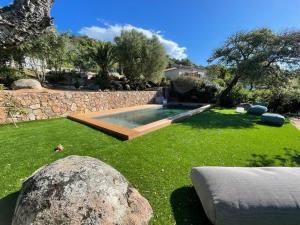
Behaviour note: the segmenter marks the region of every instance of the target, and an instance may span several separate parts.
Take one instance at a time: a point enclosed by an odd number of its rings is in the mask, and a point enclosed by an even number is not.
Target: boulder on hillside
[[[79,225],[83,224],[96,225],[147,225],[152,216],[152,210],[150,205],[146,199],[139,194],[137,190],[130,186],[127,180],[120,173],[110,166],[96,159],[90,157],[71,156],[61,159],[38,170],[29,178],[24,183],[18,199],[12,224],[15,225],[53,225],[66,224]]]
[[[13,90],[24,89],[32,89],[41,90],[42,88],[41,83],[38,81],[34,79],[19,79],[21,80],[14,81],[11,87]]]

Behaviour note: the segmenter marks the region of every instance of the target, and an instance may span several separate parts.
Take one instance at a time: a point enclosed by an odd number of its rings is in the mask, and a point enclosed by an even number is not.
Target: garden
[[[268,28],[262,28],[234,33],[227,38],[221,46],[212,52],[206,66],[198,65],[189,59],[175,59],[168,55],[158,36],[149,37],[138,30],[124,30],[111,41],[102,41],[69,33],[59,33],[53,25],[49,13],[53,2],[36,0],[34,7],[42,7],[47,15],[31,14],[17,4],[10,7],[1,8],[0,15],[5,14],[10,24],[0,23],[0,31],[7,34],[0,37],[0,121],[6,120],[0,125],[0,224],[7,225],[31,224],[32,220],[39,224],[73,224],[73,217],[81,216],[80,224],[113,224],[107,222],[117,214],[114,224],[146,224],[211,225],[211,220],[191,179],[191,170],[195,167],[292,167],[300,167],[300,134],[299,129],[300,95],[300,32],[296,30],[281,32],[276,32]],[[116,115],[117,109],[152,103],[158,99],[164,105],[156,109],[163,109],[169,106],[208,106],[203,110],[175,122],[166,117],[168,127],[160,125],[152,132],[125,142],[106,133],[93,128],[90,121],[101,111],[112,110]],[[202,69],[206,73],[200,77],[189,73],[181,74],[171,79],[166,79],[165,70],[175,66]],[[66,119],[73,113],[92,114],[92,118],[86,118],[88,126]],[[81,158],[86,164],[75,165],[67,161],[56,161],[62,159],[75,159],[67,156],[88,156],[94,159]],[[92,194],[86,186],[92,181],[93,188],[103,188]],[[121,189],[122,200],[114,195],[116,187]],[[87,163],[96,161],[99,176],[91,173],[97,167]],[[105,198],[98,201],[93,200],[94,193]],[[36,26],[31,26],[33,16],[39,22]],[[45,192],[38,187],[38,182],[46,187]],[[121,126],[117,130],[133,131]],[[55,208],[55,215],[46,210]],[[298,121],[298,128],[293,124],[291,120]],[[144,209],[148,209],[149,215],[142,214]],[[44,175],[41,179],[37,180],[36,175]],[[123,118],[131,117],[129,111]],[[52,168],[50,175],[44,171]],[[123,212],[124,205],[130,209]],[[141,197],[132,200],[132,195]],[[53,170],[63,168],[63,172]],[[64,172],[69,169],[69,176]],[[34,201],[27,200],[37,197]],[[79,170],[72,170],[73,166]]]
[[[23,180],[40,167],[55,160],[71,155],[91,156],[110,164],[118,170],[149,200],[154,212],[152,224],[178,224],[185,225],[194,224],[209,225],[196,193],[191,184],[190,173],[191,168],[197,166],[299,166],[299,160],[300,132],[287,121],[283,127],[275,127],[258,124],[259,117],[236,113],[232,110],[222,109],[214,109],[195,116],[183,122],[175,124],[152,133],[128,142],[122,141],[93,129],[65,119],[57,119],[46,121],[39,121],[27,123],[20,123],[18,130],[11,125],[5,125],[0,127],[1,181],[0,220],[9,224],[14,208],[15,202]],[[56,153],[53,149],[58,143],[62,143],[65,149],[62,153]]]

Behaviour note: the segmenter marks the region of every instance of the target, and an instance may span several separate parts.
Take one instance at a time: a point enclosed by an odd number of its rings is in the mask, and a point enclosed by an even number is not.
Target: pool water
[[[94,119],[100,120],[117,125],[122,127],[129,128],[135,128],[141,126],[160,120],[175,116],[182,113],[198,108],[199,107],[169,106],[168,107],[164,107],[150,108],[131,111],[126,112],[118,113],[102,116],[94,117]]]

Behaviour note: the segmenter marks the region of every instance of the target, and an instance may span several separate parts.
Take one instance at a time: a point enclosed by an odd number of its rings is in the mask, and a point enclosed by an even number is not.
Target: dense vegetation
[[[22,181],[40,167],[57,159],[70,155],[83,155],[95,157],[111,165],[121,172],[150,202],[154,210],[154,216],[152,224],[159,225],[177,224],[184,225],[197,224],[208,225],[199,201],[191,184],[190,172],[193,166],[299,166],[300,134],[291,124],[287,123],[281,128],[257,124],[258,118],[247,115],[235,114],[233,110],[213,110],[202,113],[184,121],[133,140],[124,142],[88,127],[65,119],[32,122],[19,124],[19,128],[15,129],[12,125],[0,126],[0,175],[1,179],[0,186],[0,218],[1,224],[6,225],[7,218],[12,212],[17,194],[20,188]],[[65,151],[61,153],[55,153],[54,148],[60,143],[64,145]]]
[[[148,38],[143,34],[135,30],[122,32],[120,36],[115,38],[114,42],[101,42],[87,37],[75,36],[68,34],[59,34],[51,30],[42,35],[15,48],[0,50],[0,83],[8,87],[15,80],[27,76],[32,76],[37,78],[43,83],[57,84],[68,77],[70,81],[65,82],[77,88],[83,86],[81,78],[82,74],[93,73],[92,85],[84,84],[94,90],[102,89],[123,90],[141,90],[158,86],[170,85],[171,97],[181,101],[206,102],[214,102],[226,107],[232,107],[244,102],[252,103],[263,102],[269,106],[270,111],[282,113],[298,113],[300,109],[300,75],[300,32],[296,31],[281,33],[275,33],[268,29],[260,29],[248,32],[239,32],[229,37],[222,47],[216,49],[208,61],[210,65],[205,68],[194,64],[188,59],[173,59],[166,55],[165,50],[157,37]],[[164,69],[178,65],[206,69],[206,78],[186,77],[180,77],[168,83],[163,76]],[[32,69],[23,69],[24,62]]]
[[[232,106],[241,102],[254,101],[263,101],[269,104],[271,110],[281,112],[294,112],[300,110],[299,105],[300,101],[299,96],[300,41],[300,31],[295,31],[280,33],[275,33],[268,29],[259,29],[249,32],[239,32],[229,37],[221,48],[217,48],[213,53],[211,58],[207,61],[212,62],[218,62],[219,65],[215,65],[208,68],[210,73],[216,78],[223,80],[225,84],[222,92],[219,97],[219,103],[224,106]]]
[[[39,37],[26,42],[19,46],[1,51],[0,56],[0,82],[8,86],[15,80],[26,75],[31,75],[39,79],[40,82],[44,83],[48,81],[58,81],[63,78],[63,74],[70,70],[74,76],[78,76],[82,73],[93,72],[97,75],[98,82],[103,85],[110,84],[110,77],[111,73],[115,72],[123,76],[130,86],[138,82],[143,83],[149,82],[160,83],[163,74],[163,70],[166,68],[168,60],[164,48],[157,37],[147,38],[144,34],[134,30],[130,31],[123,31],[119,38],[118,36],[114,42],[106,42],[98,41],[85,37],[78,37],[72,36],[66,33],[62,34],[57,33],[54,31],[50,30]],[[30,67],[29,71],[23,68],[25,64]],[[100,88],[109,88],[109,86]]]

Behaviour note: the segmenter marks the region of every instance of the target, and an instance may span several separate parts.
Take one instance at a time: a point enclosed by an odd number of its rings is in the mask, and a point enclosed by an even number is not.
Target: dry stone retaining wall
[[[154,102],[155,97],[161,96],[161,93],[156,91],[133,91],[111,92],[82,92],[68,91],[46,92],[25,92],[3,91],[0,94],[0,124],[12,122],[10,118],[8,117],[4,107],[4,103],[5,95],[12,95],[15,102],[24,110],[24,114],[15,116],[15,121],[24,121],[37,120],[61,117],[65,117],[72,113],[85,113],[117,108],[127,107],[141,105]]]

